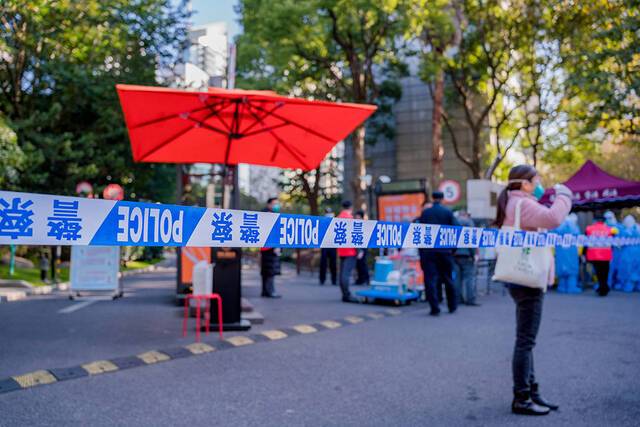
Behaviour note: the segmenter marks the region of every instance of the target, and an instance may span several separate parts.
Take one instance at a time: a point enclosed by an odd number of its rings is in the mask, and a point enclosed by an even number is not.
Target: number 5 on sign
[[[461,196],[461,186],[457,181],[453,180],[443,180],[438,187],[438,190],[444,194],[444,203],[449,204],[455,204],[460,200]]]

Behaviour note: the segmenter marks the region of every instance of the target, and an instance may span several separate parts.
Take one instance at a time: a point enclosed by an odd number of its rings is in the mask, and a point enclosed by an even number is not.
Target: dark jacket
[[[457,248],[454,254],[456,258],[460,258],[471,259],[475,256],[476,249],[470,248]],[[475,224],[473,220],[469,218],[460,218],[456,221],[458,221],[458,225],[466,227],[475,227]]]
[[[274,248],[261,248],[261,276],[273,276],[281,274],[280,261],[280,256],[276,254]]]
[[[264,247],[260,249],[261,257],[261,276],[273,276],[281,274],[280,255],[276,253],[276,249]],[[266,212],[271,212],[266,208],[261,211]]]
[[[443,206],[438,202],[434,202],[432,207],[425,209],[422,213],[417,222],[425,224],[454,225],[458,225],[452,211],[448,208]],[[420,255],[423,256],[435,252],[447,253],[449,254],[453,253],[453,249],[419,249]]]

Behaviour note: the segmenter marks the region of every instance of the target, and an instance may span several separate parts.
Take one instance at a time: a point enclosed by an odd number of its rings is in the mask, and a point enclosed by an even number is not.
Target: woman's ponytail
[[[500,227],[503,225],[506,215],[506,208],[508,201],[508,185],[500,194],[497,201],[497,214],[496,219],[494,223],[495,226]]]
[[[506,209],[509,197],[508,192],[514,190],[518,190],[521,188],[522,180],[526,180],[530,181],[538,174],[535,168],[529,165],[518,165],[510,169],[508,177],[509,181],[515,181],[507,184],[500,194],[497,201],[497,216],[494,225],[498,227],[502,226],[505,220],[506,214]]]

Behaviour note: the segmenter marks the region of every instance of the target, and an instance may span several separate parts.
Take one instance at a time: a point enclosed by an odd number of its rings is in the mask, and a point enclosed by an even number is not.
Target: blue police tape
[[[481,248],[501,246],[521,247],[576,246],[623,246],[640,244],[639,237],[602,237],[544,232],[512,231],[483,228],[346,219],[275,213],[219,209],[121,201],[116,201],[0,191],[0,244],[43,245],[173,246],[231,247],[336,248],[344,247],[367,248]]]

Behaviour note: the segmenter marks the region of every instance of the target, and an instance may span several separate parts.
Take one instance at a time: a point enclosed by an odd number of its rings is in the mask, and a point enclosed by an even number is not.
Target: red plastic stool
[[[212,294],[198,295],[190,294],[186,296],[184,309],[183,332],[183,338],[187,333],[187,324],[189,313],[190,300],[193,299],[197,301],[196,314],[196,341],[200,343],[200,332],[201,326],[200,322],[201,316],[201,301],[205,299],[205,320],[206,324],[205,329],[207,336],[210,331],[210,300],[214,299],[217,300],[218,308],[218,322],[220,339],[223,339],[222,303],[222,300],[219,294],[213,293]]]

